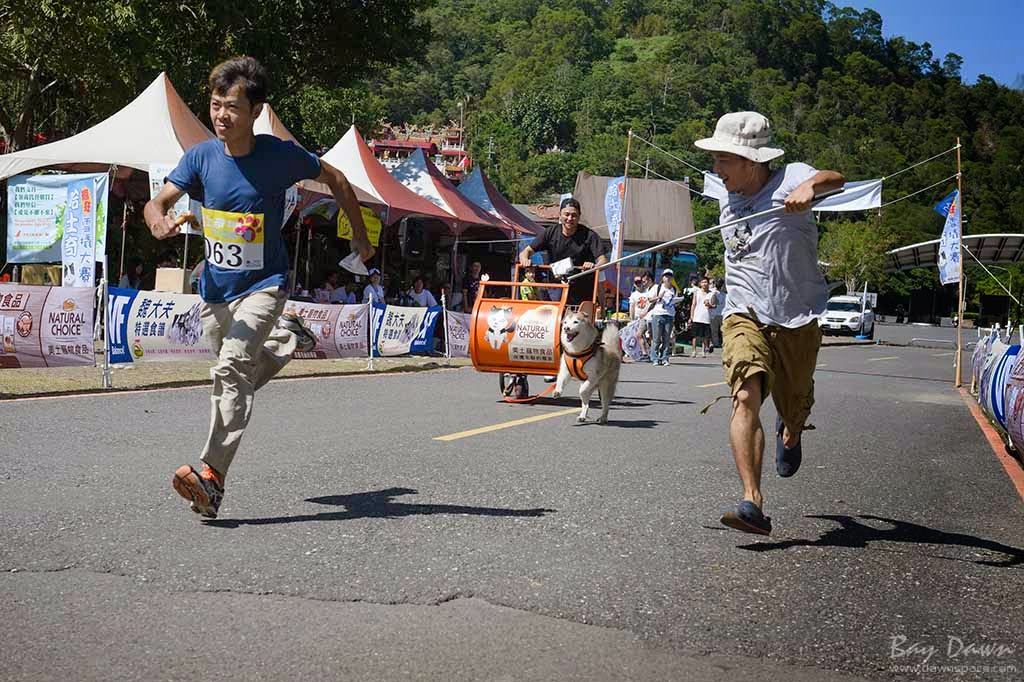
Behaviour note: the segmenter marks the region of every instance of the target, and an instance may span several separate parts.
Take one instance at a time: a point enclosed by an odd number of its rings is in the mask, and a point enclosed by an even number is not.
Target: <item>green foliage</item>
[[[885,252],[894,245],[894,236],[881,227],[878,220],[866,221],[854,221],[844,220],[828,223],[819,248],[819,257],[821,261],[828,264],[829,279],[845,281],[848,293],[858,291],[866,281],[876,292],[885,278]]]
[[[301,89],[296,99],[306,139],[314,148],[330,147],[336,143],[345,133],[351,125],[355,125],[363,136],[373,136],[377,133],[381,122],[386,115],[386,105],[383,99],[379,96],[361,89],[349,88],[335,88],[329,89],[316,86],[308,86]]]

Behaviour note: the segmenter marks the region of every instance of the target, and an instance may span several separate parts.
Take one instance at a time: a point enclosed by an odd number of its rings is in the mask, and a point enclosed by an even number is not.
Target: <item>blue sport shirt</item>
[[[203,205],[203,222],[206,264],[199,283],[200,294],[207,303],[224,303],[265,288],[285,286],[289,264],[282,229],[286,190],[300,180],[318,177],[321,171],[319,159],[295,143],[267,135],[256,135],[253,151],[246,156],[232,157],[226,153],[223,142],[215,138],[191,147],[166,179]]]

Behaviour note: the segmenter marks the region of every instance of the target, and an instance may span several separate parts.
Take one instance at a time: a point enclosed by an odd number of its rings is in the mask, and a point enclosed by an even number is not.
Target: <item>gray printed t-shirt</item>
[[[761,323],[793,328],[802,326],[816,320],[826,310],[827,288],[818,264],[818,234],[812,211],[799,213],[784,213],[739,223],[721,231],[725,245],[726,285],[727,293],[723,316],[753,311]],[[793,163],[773,172],[765,186],[755,196],[747,197],[738,193],[730,193],[720,200],[721,222],[727,222],[783,205],[784,199],[799,185],[818,172],[807,164]]]

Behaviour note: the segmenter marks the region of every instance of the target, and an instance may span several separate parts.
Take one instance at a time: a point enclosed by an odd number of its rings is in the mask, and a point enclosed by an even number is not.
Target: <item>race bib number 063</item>
[[[241,271],[262,270],[264,263],[264,215],[253,213],[238,213],[208,209],[204,207],[202,211],[205,245],[205,259],[219,268]]]

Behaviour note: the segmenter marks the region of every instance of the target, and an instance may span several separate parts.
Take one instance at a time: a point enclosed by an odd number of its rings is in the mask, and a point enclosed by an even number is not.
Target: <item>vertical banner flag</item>
[[[463,313],[452,311],[448,311],[447,316],[447,325],[449,349],[449,353],[450,357],[469,357],[469,340],[471,320],[471,313]]]
[[[89,178],[71,182],[67,187],[66,206],[64,217],[64,232],[62,238],[62,285],[66,287],[94,287],[95,259],[96,207],[93,180]]]
[[[435,326],[442,311],[440,306],[425,307],[401,307],[374,303],[372,307],[374,337],[373,346],[374,356],[394,356],[431,350]]]
[[[946,219],[940,243],[938,257],[938,266],[942,285],[960,282],[959,268],[961,255],[960,251],[961,237],[960,204],[958,192],[954,191],[950,196],[945,199],[936,206],[937,211],[942,207],[947,206]]]
[[[615,260],[620,257],[619,250],[619,234],[622,222],[622,215],[624,210],[623,203],[625,188],[625,180],[624,175],[616,178],[609,178],[605,198],[605,217],[612,248],[611,260]]]
[[[314,349],[308,352],[297,351],[292,355],[296,359],[332,359],[354,357],[366,358],[368,351],[368,305],[363,304],[349,305],[330,305],[288,301],[283,311],[294,313],[303,317],[308,328],[312,331],[317,343]]]
[[[67,207],[68,187],[72,182],[91,179],[94,187],[89,191],[93,197],[94,217],[94,252],[97,260],[101,260],[105,251],[108,177],[106,173],[99,174],[21,175],[8,178],[7,239],[7,258],[10,263],[53,263],[62,261],[63,251],[61,241],[65,228],[65,219]]]
[[[149,187],[151,200],[157,196],[165,184],[165,179],[175,168],[175,164],[149,164]],[[186,192],[175,204],[169,213],[174,217],[187,211],[192,212],[200,223],[202,219],[201,204],[192,200]],[[186,222],[181,227],[181,232],[186,234],[203,236],[201,225],[194,225],[190,222]]]
[[[92,289],[0,284],[0,368],[17,368],[95,365],[93,340],[93,313],[94,293]]]

